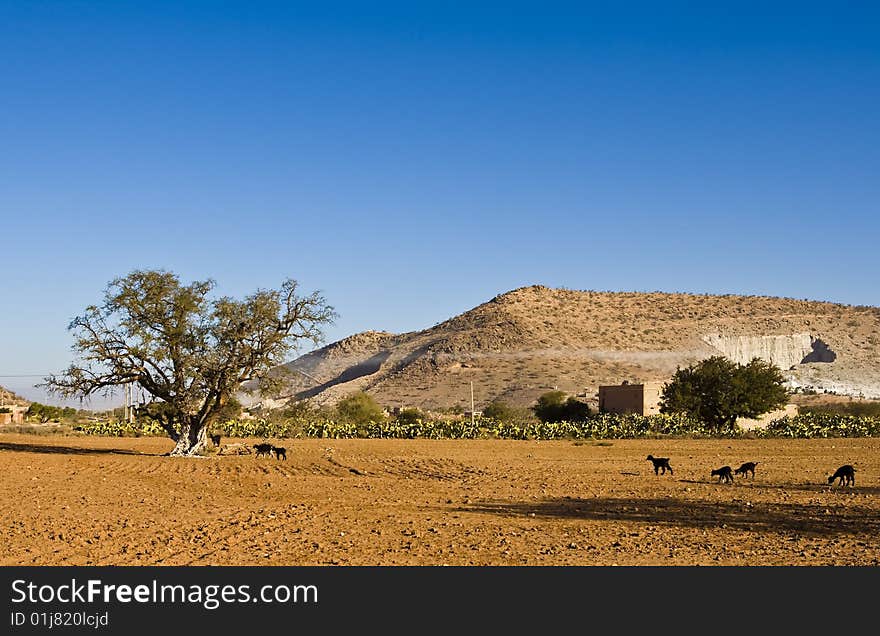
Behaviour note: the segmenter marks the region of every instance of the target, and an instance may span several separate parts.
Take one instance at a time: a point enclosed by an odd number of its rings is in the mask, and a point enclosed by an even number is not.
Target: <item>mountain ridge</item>
[[[761,357],[776,357],[792,387],[880,398],[880,308],[782,297],[655,292],[622,292],[558,289],[534,285],[510,290],[429,328],[400,334],[381,331],[364,331],[324,346],[282,366],[291,373],[287,397],[331,404],[352,391],[365,390],[385,406],[470,407],[470,382],[479,408],[497,399],[525,406],[546,390],[557,389],[590,397],[601,384],[665,380],[678,368],[712,355],[746,356],[753,351]]]

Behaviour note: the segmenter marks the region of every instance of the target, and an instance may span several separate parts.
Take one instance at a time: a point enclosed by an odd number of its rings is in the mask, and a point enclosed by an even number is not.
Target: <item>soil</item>
[[[164,457],[174,444],[159,438],[99,438],[0,434],[0,519],[0,565],[856,565],[880,565],[880,439],[788,440],[748,440],[480,441],[298,439],[274,442],[287,448],[287,460],[234,454],[198,459]],[[727,464],[735,468],[745,461],[760,461],[754,479],[737,476],[733,484],[719,484],[709,471]],[[828,486],[827,476],[847,462],[857,467],[855,488]],[[669,457],[675,474],[655,475],[646,455]],[[251,444],[259,440],[223,440],[222,445]]]

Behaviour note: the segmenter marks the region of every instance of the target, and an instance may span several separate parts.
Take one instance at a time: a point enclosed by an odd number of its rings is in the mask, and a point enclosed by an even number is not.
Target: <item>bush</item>
[[[411,427],[420,424],[424,418],[424,414],[419,409],[413,408],[407,408],[400,411],[400,412],[395,419],[396,424],[403,427]]]
[[[561,391],[551,391],[541,395],[538,399],[536,405],[531,408],[534,414],[543,422],[583,421],[590,415],[589,405],[579,401],[573,397],[566,398],[566,394]]]
[[[872,417],[880,417],[880,401],[852,401],[809,406],[801,406],[798,411],[802,414],[831,415],[840,415]]]
[[[785,417],[770,423],[765,429],[757,431],[760,436],[767,437],[802,438],[860,437],[875,437],[880,436],[880,417],[855,416],[826,413],[808,413],[790,417]]]
[[[511,422],[522,418],[523,414],[520,410],[513,407],[502,401],[494,401],[483,409],[483,417],[498,422]]]
[[[373,397],[363,391],[359,391],[351,394],[341,400],[336,406],[336,412],[339,419],[344,422],[358,427],[362,427],[374,422],[379,422],[384,421],[385,417],[382,407],[375,401]]]

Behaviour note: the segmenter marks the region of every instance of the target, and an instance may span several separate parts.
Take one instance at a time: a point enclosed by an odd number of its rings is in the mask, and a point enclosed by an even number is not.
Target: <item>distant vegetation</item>
[[[579,401],[574,397],[566,397],[565,393],[557,390],[542,394],[538,399],[536,405],[532,407],[533,412],[541,422],[548,423],[571,421],[583,421],[590,415],[588,404]]]
[[[782,418],[771,423],[766,429],[717,431],[714,427],[684,414],[665,414],[646,416],[631,414],[594,414],[580,421],[544,422],[538,420],[498,421],[483,417],[471,422],[470,418],[450,418],[444,419],[414,417],[415,413],[403,411],[397,417],[358,423],[334,419],[332,410],[316,409],[307,417],[283,417],[230,420],[214,427],[214,431],[226,437],[283,438],[490,439],[537,440],[581,439],[613,439],[671,437],[770,437],[793,438],[880,436],[880,417],[808,414]],[[75,429],[88,434],[124,436],[163,435],[162,427],[156,422],[147,421],[134,424],[119,422],[90,422],[76,425]]]
[[[788,401],[788,393],[784,385],[785,379],[777,366],[756,357],[744,366],[721,356],[713,356],[686,368],[677,370],[670,381],[664,386],[661,402],[661,413],[686,413],[695,419],[706,423],[714,430],[720,432],[735,430],[738,417],[755,418],[784,406]]]
[[[377,403],[373,397],[362,391],[351,393],[339,401],[336,407],[337,418],[340,422],[357,427],[362,427],[367,425],[371,422],[380,422],[384,420],[385,416],[382,407]]]
[[[815,405],[806,405],[799,407],[800,414],[826,415],[842,415],[858,417],[873,417],[880,418],[880,401],[852,401],[850,402],[840,402]]]
[[[810,407],[810,411],[794,417],[785,417],[771,422],[766,429],[742,430],[735,428],[719,428],[684,412],[647,416],[588,412],[585,404],[555,391],[543,394],[531,409],[513,407],[501,401],[492,402],[475,421],[461,413],[435,413],[409,407],[389,414],[368,394],[361,392],[351,393],[335,407],[317,406],[309,401],[292,401],[282,408],[263,412],[259,410],[244,411],[236,403],[227,412],[229,418],[212,426],[212,432],[227,438],[328,438],[560,440],[674,437],[742,437],[795,438],[880,436],[880,402],[853,402]],[[165,432],[160,420],[152,416],[150,408],[138,409],[135,422],[123,422],[121,409],[101,413],[50,406],[34,403],[28,411],[28,419],[33,422],[57,421],[67,423],[69,431],[92,435],[119,436],[163,436]],[[556,419],[559,413],[567,411],[577,419]],[[40,432],[19,427],[18,432]]]

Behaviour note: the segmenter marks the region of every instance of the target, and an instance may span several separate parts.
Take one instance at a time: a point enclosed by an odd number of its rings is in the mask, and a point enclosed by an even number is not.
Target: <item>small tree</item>
[[[755,357],[746,365],[738,364],[721,356],[714,356],[683,369],[678,369],[671,380],[664,386],[660,404],[662,413],[684,412],[706,423],[717,431],[732,430],[738,417],[754,418],[785,405],[789,399],[781,371],[774,365]]]
[[[64,410],[54,406],[33,402],[29,406],[25,414],[27,418],[36,420],[41,423],[47,423],[54,420],[60,420],[64,415]]]
[[[402,426],[413,426],[425,419],[425,415],[420,409],[411,407],[409,408],[405,408],[400,411],[395,418],[398,424]]]
[[[60,395],[84,397],[97,393],[107,395],[120,385],[137,381],[157,402],[148,415],[158,418],[164,430],[176,444],[170,455],[199,455],[206,446],[206,428],[233,403],[233,397],[245,382],[256,381],[264,394],[277,390],[283,379],[270,373],[301,338],[319,343],[323,325],[332,321],[336,314],[317,293],[298,297],[296,280],[286,280],[279,290],[259,290],[240,301],[228,297],[208,298],[215,284],[209,280],[184,285],[172,272],[148,270],[133,272],[108,284],[102,305],[87,307],[84,314],[74,319],[68,328],[77,335],[73,349],[79,358],[62,376],[49,376],[43,385]]]
[[[338,402],[336,406],[336,410],[339,418],[343,421],[354,424],[359,427],[374,422],[380,422],[384,420],[385,416],[382,407],[377,403],[373,397],[363,391],[359,391],[348,395]]]
[[[483,410],[483,416],[498,422],[510,422],[516,419],[517,414],[514,408],[502,401],[495,401],[487,405]]]
[[[579,421],[586,419],[590,415],[589,406],[585,403],[581,402],[572,396],[567,398],[565,393],[561,391],[551,391],[541,395],[532,410],[539,419],[544,422]]]

